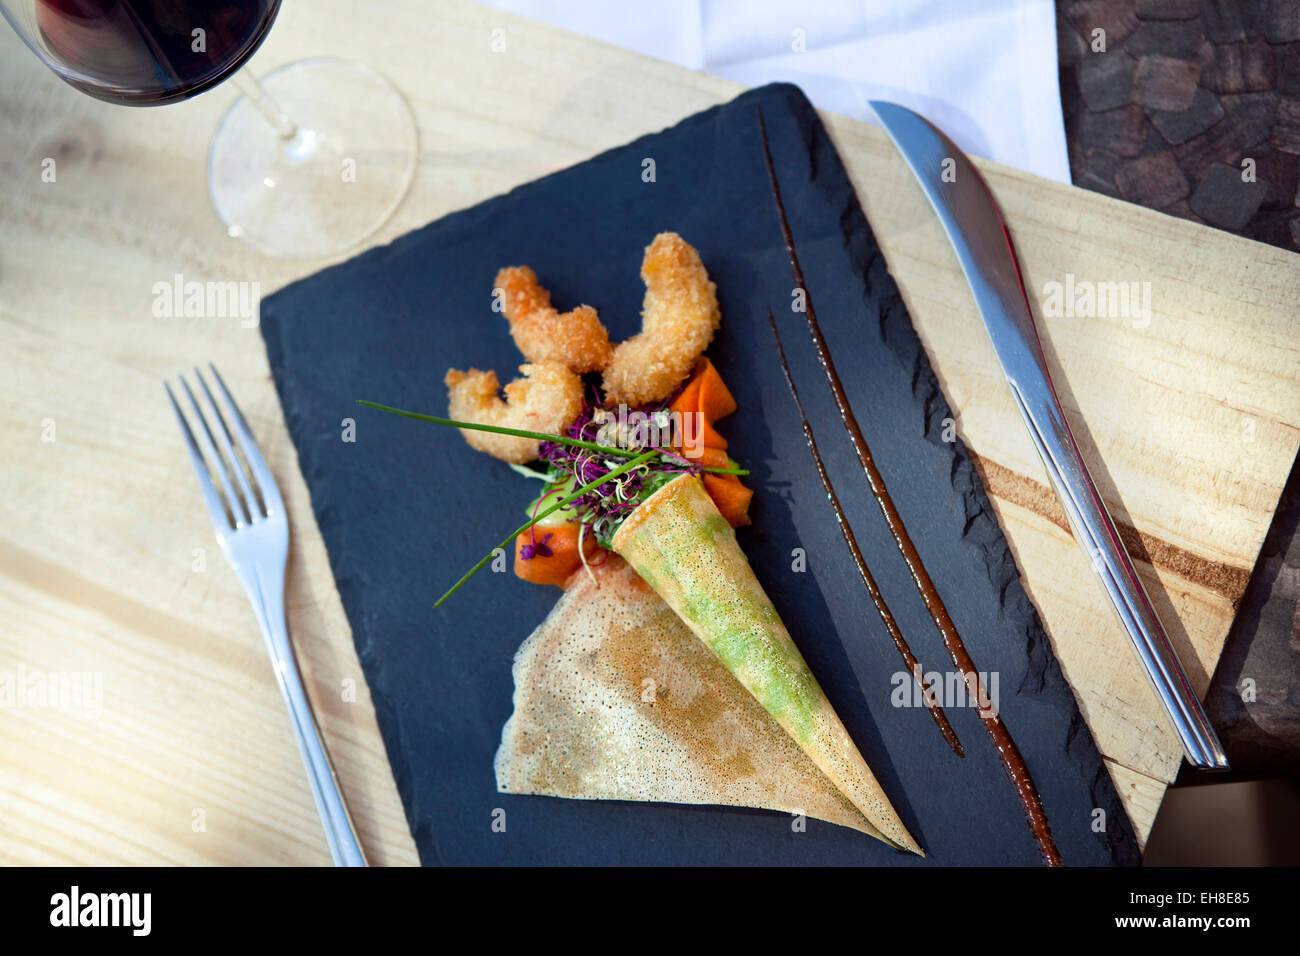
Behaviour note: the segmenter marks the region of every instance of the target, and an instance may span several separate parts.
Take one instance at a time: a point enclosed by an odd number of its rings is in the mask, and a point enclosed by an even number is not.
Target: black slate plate
[[[900,661],[856,576],[819,483],[781,374],[766,316],[773,309],[828,467],[880,587],[926,669],[945,670],[944,649],[861,477],[792,297],[793,284],[760,146],[756,113],[762,113],[808,287],[853,406],[902,515],[979,668],[996,676],[1000,709],[1039,787],[1066,864],[1136,863],[1139,855],[1126,817],[1030,602],[965,448],[940,438],[949,411],[837,154],[809,103],[795,86],[772,85],[433,224],[282,290],[263,303],[261,324],[272,368],[421,858],[425,863],[804,864],[1038,864],[1039,856],[1012,788],[973,709],[949,711],[968,756],[955,758],[923,709],[890,705]],[[710,352],[742,409],[722,424],[732,455],[752,469],[754,527],[740,531],[742,546],[831,700],[928,858],[902,855],[859,833],[815,821],[796,833],[785,815],[758,811],[498,795],[491,761],[512,702],[511,655],[559,594],[502,574],[482,573],[438,612],[433,598],[517,522],[535,486],[468,448],[455,432],[355,407],[357,397],[439,413],[447,407],[441,379],[448,366],[495,368],[505,381],[520,361],[501,316],[490,309],[493,277],[502,264],[529,263],[563,309],[585,301],[597,307],[616,341],[636,331],[643,288],[638,273],[643,248],[658,231],[675,229],[698,248],[719,290],[724,325]],[[796,547],[806,552],[807,571],[791,570]],[[341,438],[346,418],[355,419],[355,442]],[[505,833],[492,828],[497,808],[505,810]]]

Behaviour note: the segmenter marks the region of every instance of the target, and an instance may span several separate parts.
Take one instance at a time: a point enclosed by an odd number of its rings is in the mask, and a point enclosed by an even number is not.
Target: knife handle
[[[1227,770],[1227,756],[1153,608],[1075,442],[1055,395],[1038,396],[1035,405],[1051,428],[1046,434],[1037,427],[1026,398],[1014,381],[1010,388],[1053,486],[1066,511],[1075,537],[1091,556],[1093,566],[1113,604],[1141,662],[1168,713],[1192,766],[1203,769]]]

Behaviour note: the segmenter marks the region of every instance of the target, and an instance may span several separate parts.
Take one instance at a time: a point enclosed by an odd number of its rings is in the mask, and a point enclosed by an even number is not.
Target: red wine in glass
[[[283,65],[257,80],[245,65],[266,37],[282,0],[0,0],[0,15],[43,63],[72,86],[98,99],[127,106],[160,105],[192,97],[228,79],[243,94],[230,106],[211,141],[207,165],[210,198],[227,234],[269,254],[297,257],[330,257],[359,244],[388,221],[413,180],[418,157],[418,132],[406,99],[381,74],[359,63],[338,59],[307,59]]]
[[[60,76],[75,87],[96,98],[124,105],[158,105],[191,97],[221,82],[237,69],[256,51],[274,20],[281,0],[35,0],[34,12],[40,40]]]

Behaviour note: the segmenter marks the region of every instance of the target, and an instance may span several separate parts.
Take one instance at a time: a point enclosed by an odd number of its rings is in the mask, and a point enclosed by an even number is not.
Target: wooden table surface
[[[418,861],[319,533],[273,389],[259,333],[234,319],[156,318],[151,308],[157,281],[258,281],[265,294],[326,264],[268,259],[227,238],[207,199],[206,144],[236,91],[225,86],[180,105],[138,111],[104,105],[67,88],[6,30],[0,31],[0,622],[0,771],[0,863],[328,864],[329,858],[286,715],[247,601],[216,546],[159,380],[212,359],[240,401],[283,490],[294,526],[289,578],[290,623],[310,693],[369,855],[379,865]],[[1150,281],[1151,319],[1042,316],[1050,363],[1081,445],[1118,520],[1137,529],[1152,560],[1138,566],[1199,690],[1204,690],[1300,441],[1300,363],[1292,314],[1300,284],[1300,257],[990,164],[982,164],[1012,226],[1032,292],[1055,280]],[[740,87],[463,2],[288,0],[253,68],[258,73],[312,55],[360,59],[381,69],[408,97],[420,128],[422,158],[412,192],[374,244],[734,96]],[[847,118],[825,116],[973,452],[1030,591],[1139,834],[1144,838],[1181,753],[1083,555],[1072,541],[1015,411],[954,256],[907,170],[880,130]],[[87,675],[81,702],[40,700],[40,684]],[[440,369],[429,369],[430,407],[441,401]],[[55,159],[56,181],[42,181],[44,159]]]

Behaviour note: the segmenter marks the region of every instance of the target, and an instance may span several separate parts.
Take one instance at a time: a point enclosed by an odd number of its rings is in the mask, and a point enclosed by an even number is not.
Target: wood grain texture
[[[1198,693],[1203,697],[1300,442],[1300,339],[1292,312],[1300,286],[1300,256],[990,164],[979,162],[1012,228],[1053,376],[1077,441],[1135,559],[1140,575]],[[856,124],[829,119],[872,223],[958,420],[957,431],[972,450],[1026,583],[1102,754],[1131,773],[1113,776],[1143,842],[1165,786],[1178,772],[1183,752],[1083,551],[1076,546],[1010,395],[968,289],[939,276],[956,276],[957,261],[917,186],[903,181],[893,190],[879,185],[906,179],[902,158]],[[1065,283],[1068,273],[1078,282],[1150,282],[1150,316],[1050,317],[1041,308],[1048,282]]]
[[[235,92],[222,87],[185,104],[142,111],[106,106],[65,87],[6,30],[0,30],[0,614],[0,670],[13,675],[100,674],[102,707],[6,706],[0,713],[0,863],[328,863],[328,855],[278,691],[245,597],[216,547],[158,381],[198,362],[215,360],[240,402],[282,487],[294,523],[289,585],[290,623],[313,701],[372,861],[406,865],[417,860],[334,583],[272,386],[259,334],[234,319],[159,319],[152,314],[153,285],[181,272],[188,280],[258,281],[264,294],[325,264],[269,260],[227,239],[206,198],[206,143]],[[1120,203],[983,164],[1014,231],[1032,291],[1071,272],[1081,280],[1151,282],[1152,323],[1142,330],[1121,319],[1046,319],[1049,356],[1078,438],[1118,518],[1141,535],[1157,565],[1138,565],[1199,689],[1205,686],[1300,439],[1300,369],[1291,317],[1300,274],[1298,257]],[[462,2],[289,0],[252,68],[259,73],[310,55],[355,58],[379,66],[408,97],[421,129],[422,161],[411,194],[376,243],[732,97],[740,87]],[[911,177],[878,128],[826,117],[970,446],[1034,599],[1141,838],[1181,755],[1087,563],[1052,510],[1043,472],[1018,421],[956,261]],[[57,181],[41,182],[41,161],[55,158]],[[504,28],[505,53],[492,53],[492,29]],[[438,369],[430,370],[431,405],[440,400]]]

